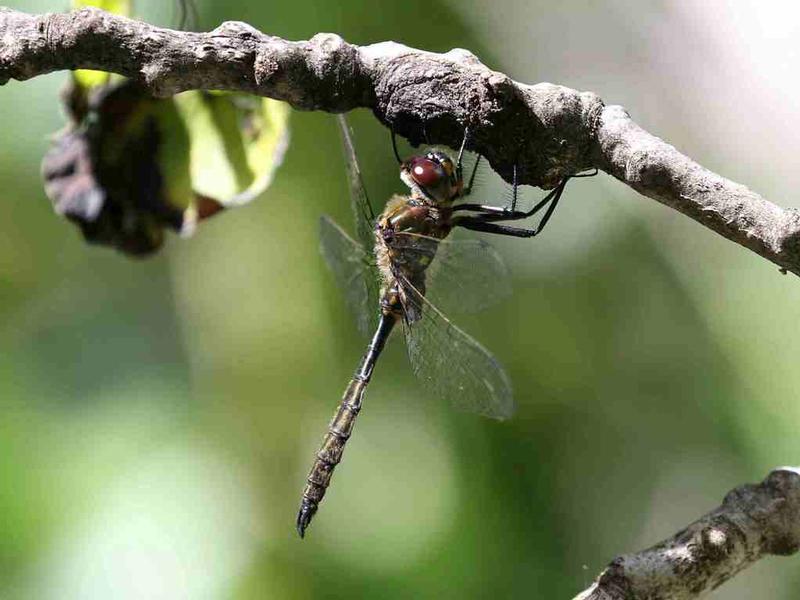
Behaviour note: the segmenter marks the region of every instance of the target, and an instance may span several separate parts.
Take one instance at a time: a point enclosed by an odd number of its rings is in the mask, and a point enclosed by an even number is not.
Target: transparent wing
[[[408,281],[403,280],[404,302],[414,308],[405,312],[417,315],[417,320],[404,323],[408,354],[415,375],[435,394],[450,401],[455,408],[502,420],[511,417],[514,411],[513,394],[510,381],[504,369],[490,353],[475,340],[452,323]]]
[[[354,215],[357,239],[364,248],[373,248],[375,241],[374,234],[375,216],[364,185],[352,138],[352,132],[348,123],[343,115],[338,115],[337,119],[341,132],[346,160],[351,199],[351,207]]]
[[[365,336],[370,336],[376,329],[379,313],[379,284],[372,256],[327,215],[320,218],[320,250],[325,261],[345,295],[346,303],[355,316],[359,331]]]
[[[400,232],[396,233],[392,244],[412,260],[430,265],[426,271],[426,284],[425,297],[447,313],[471,313],[486,309],[509,296],[512,290],[508,269],[501,257],[486,241],[474,239],[455,240],[448,238],[442,240],[411,233]]]

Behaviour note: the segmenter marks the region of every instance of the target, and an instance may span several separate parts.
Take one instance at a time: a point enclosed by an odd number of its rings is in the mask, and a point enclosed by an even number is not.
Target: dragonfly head
[[[453,160],[445,152],[438,150],[432,150],[423,155],[414,156],[400,163],[400,176],[404,183],[409,186],[413,194],[429,199],[438,204],[451,202],[461,194],[463,187],[463,180]]]

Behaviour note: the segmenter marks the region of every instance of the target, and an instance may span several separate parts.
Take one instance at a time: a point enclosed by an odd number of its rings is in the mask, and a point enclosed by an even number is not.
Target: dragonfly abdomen
[[[314,463],[307,479],[307,484],[303,493],[304,505],[306,499],[317,504],[321,501],[329,484],[334,468],[341,460],[345,445],[351,434],[360,408],[367,381],[354,378],[350,382],[340,405],[329,426],[328,431],[318,452]]]
[[[336,413],[331,421],[308,477],[302,496],[301,505],[297,518],[297,530],[302,537],[325,494],[336,466],[341,460],[346,443],[352,433],[356,418],[360,411],[364,394],[371,377],[376,362],[397,319],[395,313],[385,312],[381,317],[378,327],[354,375],[346,389]]]

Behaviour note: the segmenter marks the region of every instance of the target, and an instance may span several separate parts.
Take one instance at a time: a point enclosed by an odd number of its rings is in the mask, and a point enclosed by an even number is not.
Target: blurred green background
[[[78,232],[53,214],[37,172],[49,135],[64,124],[56,96],[65,72],[0,87],[0,597],[13,599],[344,598],[573,598],[614,555],[651,545],[718,504],[734,484],[762,479],[773,466],[800,463],[797,320],[800,282],[664,206],[638,196],[607,176],[571,183],[562,205],[541,239],[496,241],[514,273],[515,295],[494,311],[458,320],[509,367],[520,408],[515,419],[502,424],[459,413],[425,397],[410,373],[400,341],[392,343],[375,376],[345,460],[304,542],[293,531],[299,496],[312,456],[364,345],[317,250],[317,217],[326,212],[351,227],[338,134],[330,114],[293,113],[292,143],[273,186],[253,204],[205,223],[193,240],[172,238],[161,255],[141,263],[83,243]],[[331,30],[359,44],[391,39],[435,51],[466,46],[494,68],[526,82],[550,81],[597,92],[609,103],[625,104],[638,122],[705,164],[785,205],[800,206],[796,197],[800,120],[794,100],[800,90],[800,8],[786,1],[767,9],[752,1],[539,1],[269,2],[199,2],[201,30],[235,18],[292,40]],[[797,599],[800,573],[797,557],[765,560],[713,594],[716,599]],[[364,111],[352,118],[370,194],[378,200],[400,189],[387,132]],[[171,2],[137,1],[137,13],[153,23],[173,23]],[[4,5],[31,12],[62,10],[67,3],[17,0]]]

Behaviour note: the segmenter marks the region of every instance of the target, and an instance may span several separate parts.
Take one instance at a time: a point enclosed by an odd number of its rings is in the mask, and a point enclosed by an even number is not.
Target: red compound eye
[[[426,188],[435,187],[440,183],[444,176],[444,172],[440,165],[430,159],[418,157],[411,160],[409,167],[410,173],[415,182]]]

